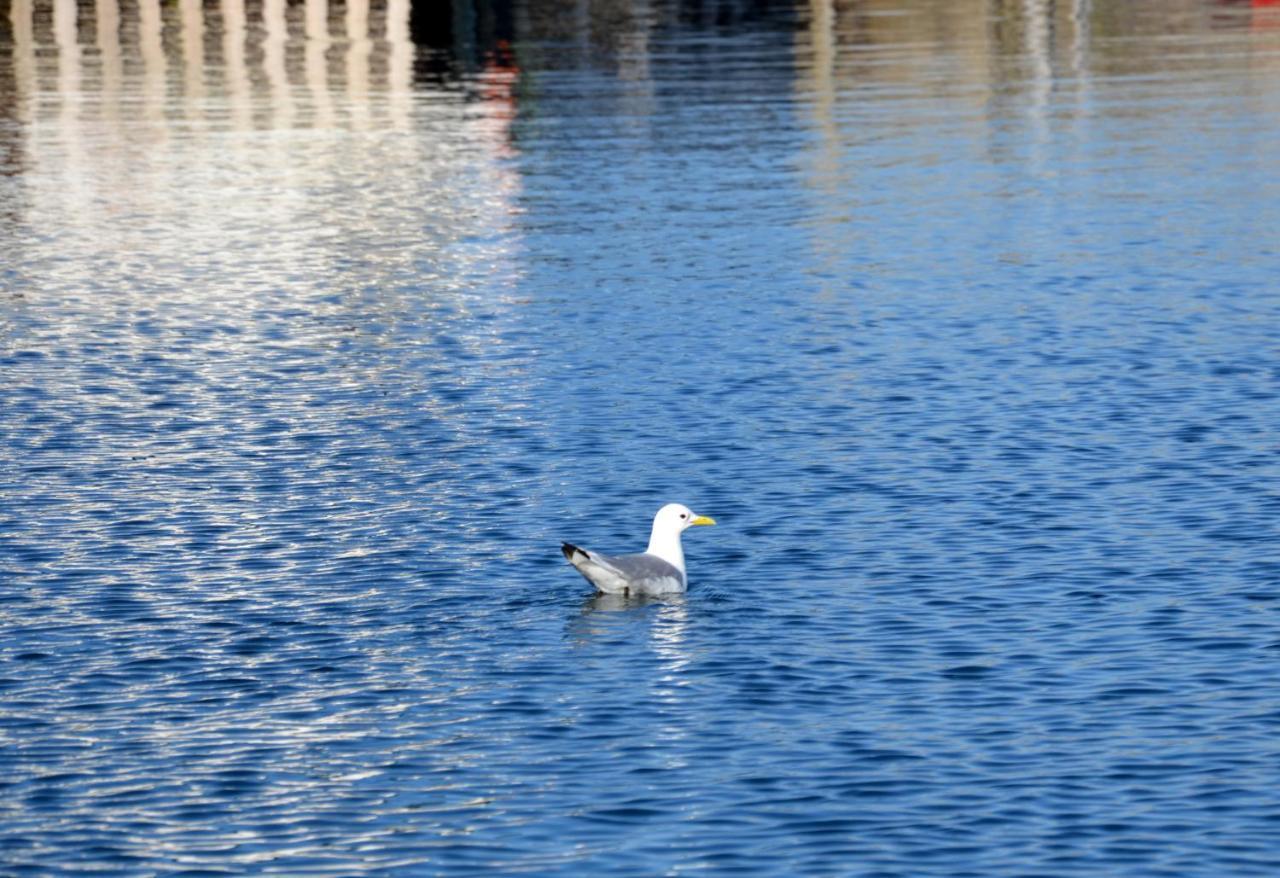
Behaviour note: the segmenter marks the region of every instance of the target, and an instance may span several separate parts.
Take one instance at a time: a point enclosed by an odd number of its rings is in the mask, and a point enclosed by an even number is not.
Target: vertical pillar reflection
[[[201,108],[201,99],[205,96],[204,79],[204,17],[202,0],[179,0],[180,21],[185,91],[186,95],[196,100],[188,103],[188,108],[199,116]]]
[[[123,63],[120,39],[120,13],[118,0],[96,0],[96,38],[101,64],[102,92],[117,98],[120,93],[123,75]],[[118,99],[108,102],[111,109],[117,108],[119,103]]]
[[[811,153],[810,186],[813,191],[818,215],[812,245],[827,277],[839,274],[834,268],[848,248],[848,242],[842,238],[849,232],[845,223],[850,187],[841,186],[841,134],[836,118],[836,13],[832,0],[811,0],[808,33],[810,54],[808,86],[814,126],[819,137]],[[830,282],[823,278],[821,293],[825,295],[836,295]]]
[[[1022,0],[1025,23],[1024,50],[1027,66],[1028,102],[1032,139],[1031,159],[1033,171],[1038,172],[1043,168],[1045,158],[1043,153],[1050,136],[1050,102],[1053,87],[1052,48],[1052,25],[1047,4],[1052,0]]]
[[[838,146],[834,141],[838,137],[834,117],[835,93],[834,77],[835,57],[835,12],[832,5],[833,0],[810,0],[810,13],[809,30],[812,58],[810,65],[810,81],[815,119],[824,135],[825,152],[829,159]]]
[[[327,0],[305,0],[305,18],[304,33],[307,40],[323,44],[328,42],[329,37],[328,24],[329,9]]]
[[[144,113],[148,119],[155,120],[162,118],[164,109],[166,71],[167,65],[163,47],[160,0],[138,0],[139,32],[139,52],[143,61],[143,79]]]
[[[387,0],[385,38],[387,45],[387,78],[389,123],[398,130],[408,130],[410,126],[410,113],[412,106],[411,90],[413,81],[414,47],[410,38],[410,0]]]
[[[10,15],[13,44],[13,61],[16,95],[16,117],[20,123],[31,124],[33,113],[31,103],[34,99],[37,87],[35,44],[33,20],[34,13],[33,0],[11,0]]]
[[[57,122],[48,131],[64,162],[63,187],[58,196],[68,198],[78,189],[85,164],[81,111],[81,94],[83,77],[82,54],[78,39],[78,10],[76,0],[55,0],[53,10],[53,33],[57,54],[57,91],[54,96],[58,110]]]
[[[333,101],[328,79],[327,54],[331,44],[328,19],[329,9],[327,0],[305,0],[305,18],[304,69],[305,79],[315,117],[313,124],[324,129],[334,125]]]
[[[645,0],[637,0],[631,4],[631,13],[626,21],[627,25],[618,36],[619,49],[618,70],[619,77],[624,80],[647,84],[646,100],[653,96],[651,62],[652,51],[650,43],[653,13],[650,3]],[[652,107],[638,108],[647,118],[651,113]]]
[[[220,0],[223,29],[223,53],[224,79],[230,108],[230,118],[234,129],[241,130],[250,127],[252,120],[250,101],[251,86],[245,51],[246,33],[247,29],[244,0]]]
[[[269,106],[273,117],[270,123],[271,127],[291,128],[296,114],[286,66],[286,45],[288,38],[288,29],[285,0],[263,0],[262,12],[264,33],[263,46],[263,66],[270,94]]]
[[[358,130],[369,129],[368,95],[370,82],[369,72],[372,44],[369,38],[369,0],[347,0],[345,23],[347,41],[346,72],[348,103],[352,127]]]
[[[92,164],[86,145],[84,130],[84,54],[79,43],[79,13],[76,0],[54,0],[52,11],[53,44],[56,49],[57,76],[55,90],[40,89],[41,100],[35,108],[35,158],[53,184],[42,187],[44,195],[56,213],[65,218],[64,231],[68,239],[78,237],[86,217],[83,196],[93,175]]]
[[[53,15],[53,28],[54,40],[58,54],[58,85],[64,108],[70,105],[70,99],[80,92],[81,76],[81,53],[78,41],[78,12],[76,0],[54,0]]]
[[[1091,115],[1092,91],[1092,37],[1091,24],[1092,0],[1071,0],[1071,15],[1073,39],[1071,49],[1071,69],[1074,80],[1078,119],[1085,120]]]
[[[1091,40],[1091,30],[1090,17],[1092,4],[1090,0],[1072,0],[1071,7],[1071,17],[1073,29],[1073,40],[1071,57],[1073,74],[1083,79],[1087,76],[1089,67],[1088,58]]]

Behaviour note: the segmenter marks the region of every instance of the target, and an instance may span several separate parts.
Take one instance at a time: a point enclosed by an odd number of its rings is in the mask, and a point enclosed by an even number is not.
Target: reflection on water
[[[590,612],[615,612],[641,608],[652,605],[663,606],[672,600],[681,601],[681,598],[655,597],[644,595],[635,596],[597,593],[588,599],[583,607]]]
[[[1276,520],[1277,272],[1280,11],[1245,2],[1119,0],[378,0],[0,0],[0,721],[0,872],[668,875],[677,873],[1272,876],[1277,858]],[[689,546],[690,593],[666,600],[594,597],[557,550],[562,538],[616,548],[643,544],[654,507],[671,499],[712,510],[722,525]]]
[[[260,290],[306,281],[290,295],[323,298],[322,267],[355,259],[369,266],[368,284],[396,277],[448,281],[481,271],[499,287],[511,283],[512,215],[519,182],[510,165],[514,68],[495,55],[466,79],[434,86],[416,80],[408,1],[329,3],[325,0],[204,3],[106,0],[78,6],[75,0],[17,0],[10,8],[15,124],[0,130],[15,191],[5,209],[19,214],[0,231],[23,259],[10,264],[23,286],[69,296],[77,285],[129,296],[139,279],[151,279],[158,301],[232,302]],[[422,227],[408,227],[394,216],[406,200],[423,205]],[[57,284],[41,283],[36,267],[56,273]],[[426,242],[428,265],[417,262],[412,249]],[[204,283],[234,266],[215,292]]]
[[[569,638],[581,645],[596,642],[608,643],[609,638],[617,636],[619,629],[644,631],[655,655],[668,665],[672,673],[676,673],[688,662],[689,657],[685,652],[685,635],[688,623],[688,606],[685,596],[628,596],[612,594],[594,594],[583,603],[581,616],[570,621]],[[612,618],[612,614],[622,614],[617,618]]]

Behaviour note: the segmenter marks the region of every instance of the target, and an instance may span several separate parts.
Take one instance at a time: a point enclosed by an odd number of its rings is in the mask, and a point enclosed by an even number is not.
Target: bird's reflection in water
[[[613,641],[639,643],[636,635],[647,642],[653,653],[670,672],[682,668],[688,661],[686,639],[689,622],[689,606],[685,594],[658,596],[627,596],[615,594],[597,594],[586,599],[580,606],[580,614],[569,623],[569,638],[581,644]]]
[[[657,605],[667,606],[676,604],[684,605],[684,595],[679,594],[660,596],[611,594],[597,593],[585,601],[583,605],[583,613],[606,612],[619,612]]]

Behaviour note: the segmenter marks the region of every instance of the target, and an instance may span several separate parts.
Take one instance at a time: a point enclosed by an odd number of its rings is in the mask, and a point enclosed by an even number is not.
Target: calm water
[[[125,0],[0,0],[0,729],[0,875],[484,875],[1275,876],[1280,868],[1280,250],[1280,10],[1195,2],[933,2],[453,4],[451,15],[380,4]],[[654,510],[679,499],[721,523],[686,535],[692,590],[682,599],[644,605],[601,604],[558,553],[561,538],[611,552],[641,549]]]

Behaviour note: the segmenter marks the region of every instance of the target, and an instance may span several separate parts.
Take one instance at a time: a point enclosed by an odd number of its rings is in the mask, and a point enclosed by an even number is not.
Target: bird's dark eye
[[[680,517],[682,520],[687,518],[687,514],[681,514]]]

